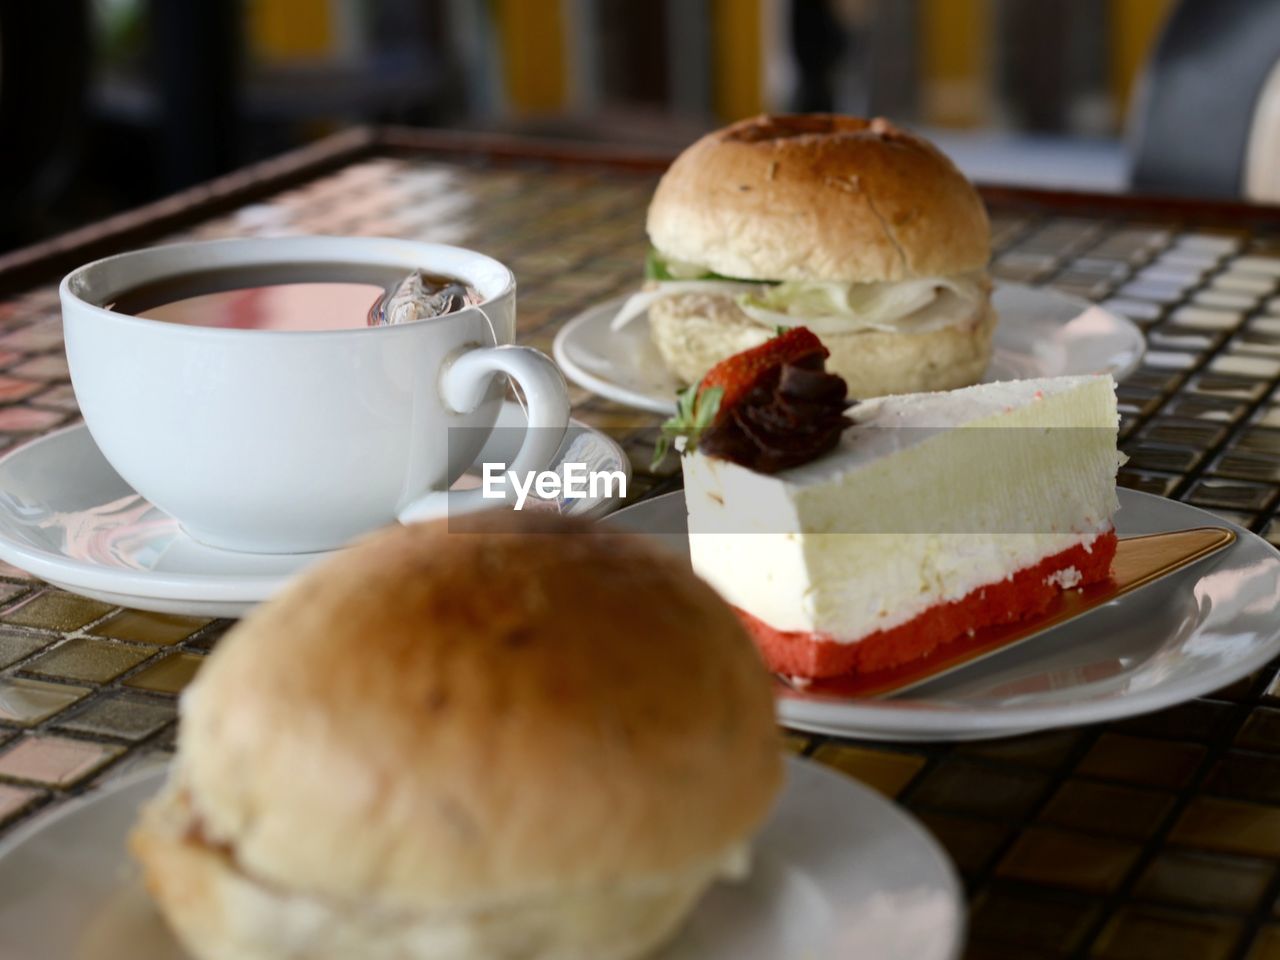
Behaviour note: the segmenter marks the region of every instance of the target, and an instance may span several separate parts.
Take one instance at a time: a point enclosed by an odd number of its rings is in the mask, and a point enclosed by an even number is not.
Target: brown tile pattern
[[[31,809],[38,800],[43,796],[42,791],[32,788],[0,783],[0,825],[3,825]]]
[[[210,623],[207,619],[130,610],[121,610],[95,626],[90,632],[97,636],[131,641],[142,644],[168,646],[187,639]]]
[[[1168,836],[1173,843],[1196,849],[1242,855],[1252,855],[1280,859],[1280,807],[1201,796],[1190,802]]]
[[[202,656],[186,652],[180,652],[167,655],[126,680],[125,685],[135,689],[164,694],[177,695],[193,679],[203,660]]]
[[[1108,923],[1090,956],[1102,960],[1167,960],[1185,957],[1200,960],[1228,960],[1240,938],[1241,922],[1227,917],[1192,914],[1142,907],[1124,907]]]
[[[1041,810],[1039,821],[1072,830],[1142,841],[1156,831],[1174,806],[1175,796],[1169,793],[1094,782],[1081,778],[1071,778],[1062,784]]]
[[[0,720],[20,727],[31,727],[36,725],[77,702],[90,692],[88,688],[23,678],[0,678]]]
[[[1254,942],[1251,950],[1247,956],[1247,960],[1280,960],[1280,925],[1264,927]]]
[[[930,811],[917,811],[919,818],[947,850],[962,875],[967,878],[976,877],[991,865],[998,853],[1006,847],[1012,834],[1012,827],[996,822],[986,821],[964,816]]]
[[[811,755],[818,761],[846,773],[891,798],[897,797],[923,767],[926,761],[922,756],[826,742]]]
[[[992,956],[1051,958],[1072,956],[1086,942],[1092,928],[1096,925],[1100,910],[1097,905],[1074,898],[1047,895],[1042,891],[1001,884],[975,897],[971,922],[972,947],[983,947],[992,951]]]
[[[108,604],[60,591],[51,590],[40,593],[16,606],[5,614],[5,622],[11,625],[65,632],[73,631],[101,617],[113,608]]]
[[[910,793],[910,806],[1020,821],[1028,819],[1041,804],[1050,787],[1050,779],[1036,771],[1018,767],[980,764],[950,756],[936,766]]]
[[[168,700],[111,694],[95,700],[83,708],[59,719],[56,728],[63,731],[135,742],[149,737],[173,721],[177,716],[176,705]]]
[[[1137,896],[1145,900],[1188,905],[1245,914],[1254,911],[1262,902],[1276,875],[1276,865],[1262,860],[1219,857],[1169,850],[1157,856],[1136,883],[1134,889]]]
[[[58,787],[72,787],[103,767],[122,752],[124,747],[46,735],[34,735],[23,739],[0,755],[0,777]]]
[[[47,651],[25,665],[24,672],[75,680],[101,683],[109,681],[133,668],[151,655],[149,649],[85,638],[74,638]]]
[[[971,893],[970,958],[1124,958],[1272,960],[1280,950],[1280,662],[1231,688],[1176,708],[1110,725],[958,746],[869,744],[791,733],[785,746],[862,779],[912,809],[951,853]],[[1140,324],[1151,341],[1147,361],[1119,387],[1128,462],[1120,478],[1126,486],[1196,502],[1280,542],[1280,234],[1229,237],[1182,224],[1055,216],[1042,211],[994,208],[995,274],[1095,299]],[[380,158],[354,164],[183,232],[184,238],[312,232],[389,235],[477,246],[510,263],[521,280],[519,328],[522,341],[548,351],[558,326],[588,304],[635,288],[647,244],[641,225],[653,178],[614,172]],[[228,624],[120,610],[37,584],[10,568],[0,568],[0,832],[106,776],[152,762],[172,749],[177,696]],[[0,302],[0,452],[78,415],[66,372],[53,282]],[[674,465],[648,470],[656,419],[570,388],[577,416],[612,433],[631,454],[637,472],[633,498],[661,489]]]
[[[48,637],[0,629],[0,669],[10,666],[40,650],[50,642]]]
[[[1140,855],[1141,845],[1132,842],[1088,836],[1050,828],[1030,827],[1022,832],[997,868],[997,877],[1021,880],[1043,885],[1075,889],[1087,893],[1107,894],[1116,890]]]
[[[30,584],[0,581],[0,606],[6,605],[30,591]]]
[[[1175,789],[1185,785],[1193,775],[1205,754],[1205,749],[1202,745],[1135,737],[1114,733],[1105,733],[1097,740],[1078,765],[1077,772],[1089,776],[1147,786]]]
[[[1273,752],[1280,752],[1280,710],[1261,707],[1253,711],[1242,726],[1235,739],[1235,746],[1246,749]]]

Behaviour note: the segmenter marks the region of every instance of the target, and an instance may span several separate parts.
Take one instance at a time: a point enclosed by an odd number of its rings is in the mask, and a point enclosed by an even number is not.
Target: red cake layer
[[[769,668],[776,673],[813,679],[885,670],[923,657],[940,646],[982,628],[1029,618],[1045,611],[1062,589],[1048,579],[1057,572],[1074,567],[1080,575],[1077,587],[1107,579],[1118,541],[1113,530],[1096,538],[1088,548],[1079,544],[1023,569],[1004,580],[979,587],[957,601],[936,604],[900,626],[870,634],[855,643],[840,643],[826,634],[803,631],[780,631],[741,610],[736,610],[761,651]]]

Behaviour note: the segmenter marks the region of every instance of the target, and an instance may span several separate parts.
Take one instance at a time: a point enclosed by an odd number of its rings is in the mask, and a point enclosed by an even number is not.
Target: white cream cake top
[[[963,426],[967,428],[1037,426],[1117,429],[1119,420],[1114,401],[1115,382],[1108,374],[1009,381],[981,384],[957,390],[881,397],[859,402],[847,413],[854,425],[845,431],[837,448],[829,454],[810,463],[773,475],[776,479],[788,484],[805,485],[825,482],[833,477],[927,440],[935,434]],[[1075,392],[1093,383],[1101,397],[1103,383],[1111,400],[1108,404],[1050,404],[1052,411],[1036,410],[1041,401]]]

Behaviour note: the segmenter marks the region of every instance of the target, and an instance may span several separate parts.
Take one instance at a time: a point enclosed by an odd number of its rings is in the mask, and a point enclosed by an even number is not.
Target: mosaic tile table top
[[[1092,957],[1114,960],[1277,960],[1280,956],[1280,677],[1276,664],[1210,697],[1127,722],[971,745],[899,747],[790,734],[789,747],[847,772],[906,805],[939,837],[959,866],[972,896],[969,958]],[[1280,236],[1215,225],[1099,219],[994,205],[996,275],[1090,297],[1135,320],[1148,334],[1144,365],[1120,386],[1126,484],[1204,507],[1280,541]],[[519,276],[520,339],[548,352],[557,326],[591,302],[627,291],[637,283],[646,247],[642,224],[653,176],[615,171],[388,156],[365,159],[183,231],[184,238],[313,233],[396,236],[474,245],[509,263]],[[176,698],[228,623],[126,611],[57,591],[5,569],[0,578],[0,833],[121,770],[154,761],[172,749]],[[55,287],[48,284],[0,302],[0,449],[73,421],[78,414],[63,359]],[[648,471],[653,419],[574,390],[575,415],[617,436],[636,462],[635,498],[671,481]]]

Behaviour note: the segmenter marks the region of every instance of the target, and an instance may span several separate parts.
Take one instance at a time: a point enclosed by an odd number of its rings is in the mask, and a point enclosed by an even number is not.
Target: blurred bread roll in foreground
[[[384,531],[318,566],[228,634],[182,699],[178,753],[166,789],[146,808],[130,841],[155,899],[186,947],[200,960],[355,960],[620,960],[642,956],[669,937],[715,878],[742,870],[747,843],[770,809],[783,774],[769,678],[732,611],[678,561],[633,535],[606,532],[556,517],[503,512]]]

